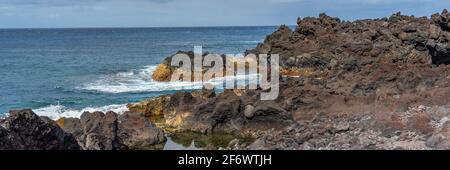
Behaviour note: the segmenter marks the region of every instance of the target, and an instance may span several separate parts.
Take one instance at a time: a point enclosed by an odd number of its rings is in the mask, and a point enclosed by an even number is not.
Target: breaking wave
[[[83,112],[92,112],[99,111],[103,112],[112,111],[120,114],[121,113],[128,111],[128,109],[125,104],[120,104],[122,105],[111,105],[99,107],[90,107],[84,108],[79,110],[66,108],[65,106],[61,105],[50,105],[46,107],[35,109],[32,110],[38,115],[41,116],[46,116],[50,118],[51,119],[56,120],[62,117],[66,117],[67,118],[71,117],[74,118],[79,118]]]
[[[162,82],[154,81],[151,77],[152,73],[155,71],[157,66],[147,66],[141,69],[127,72],[123,72],[108,76],[101,77],[100,79],[90,83],[87,83],[78,89],[87,90],[108,93],[125,93],[148,92],[172,91],[175,90],[187,90],[200,89],[204,86],[202,82],[184,82],[180,81],[174,82]],[[246,75],[239,75],[235,76],[223,77],[213,79],[206,82],[216,87],[216,89],[223,89],[224,82],[228,79],[236,79],[237,85],[243,85],[247,84]],[[257,75],[256,74],[247,76],[251,83],[257,80]]]

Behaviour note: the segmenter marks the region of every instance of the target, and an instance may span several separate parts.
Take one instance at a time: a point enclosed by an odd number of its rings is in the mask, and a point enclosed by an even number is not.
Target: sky
[[[400,11],[404,14],[418,16],[430,16],[434,13],[440,12],[446,7],[450,7],[450,0],[0,0],[0,28],[69,28],[92,27],[172,27],[195,26],[251,26],[274,25],[295,25],[297,17],[316,16],[322,12],[338,17],[344,20],[349,20],[384,17]]]

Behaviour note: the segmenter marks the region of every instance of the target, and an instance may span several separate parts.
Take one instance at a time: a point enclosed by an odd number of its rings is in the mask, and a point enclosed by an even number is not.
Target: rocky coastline
[[[226,90],[220,93],[207,89],[190,92],[179,92],[150,99],[137,103],[128,105],[129,111],[122,114],[111,112],[86,112],[79,118],[62,118],[56,121],[43,117],[39,117],[30,110],[11,111],[8,117],[0,120],[0,150],[19,149],[44,150],[100,150],[153,149],[167,141],[166,136],[191,133],[200,134],[230,134],[237,137],[227,142],[227,146],[207,149],[279,149],[283,150],[350,149],[450,149],[450,65],[450,13],[446,10],[440,13],[434,14],[429,18],[408,16],[397,13],[385,18],[351,21],[345,21],[322,14],[317,17],[298,18],[296,30],[292,30],[286,26],[281,26],[254,49],[248,50],[245,54],[279,54],[281,70],[279,99],[271,101],[261,101],[259,97],[262,90]],[[153,76],[154,80],[167,81],[175,69],[168,64],[172,56],[162,62]],[[181,52],[189,54],[193,52]]]

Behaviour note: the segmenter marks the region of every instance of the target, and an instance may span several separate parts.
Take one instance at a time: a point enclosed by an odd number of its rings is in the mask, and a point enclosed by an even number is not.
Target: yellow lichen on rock
[[[65,124],[65,118],[61,118],[56,121],[56,122],[59,127],[63,128]]]
[[[152,75],[152,79],[156,81],[159,81],[166,82],[171,80],[172,72],[172,70],[165,64],[159,64],[156,69],[154,73]]]
[[[143,101],[139,103],[135,104],[128,104],[127,106],[130,111],[133,112],[143,113],[146,117],[157,116],[163,115],[164,111],[164,109],[170,98],[169,96],[162,96],[149,100]]]
[[[177,114],[172,118],[166,119],[165,121],[165,125],[168,127],[170,127],[174,129],[174,130],[178,128],[175,127],[179,127],[182,126],[183,122],[187,119],[186,118],[192,115],[192,112],[182,112],[184,113]]]

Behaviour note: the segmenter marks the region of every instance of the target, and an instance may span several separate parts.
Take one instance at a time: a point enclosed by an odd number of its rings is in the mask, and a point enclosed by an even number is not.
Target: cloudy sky
[[[397,11],[401,11],[405,14],[419,16],[429,16],[433,13],[440,12],[446,7],[450,7],[450,0],[0,0],[0,28],[31,28],[80,27],[160,27],[183,26],[219,26],[278,25],[283,24],[294,25],[297,17],[316,16],[321,12],[347,20],[388,16]]]

